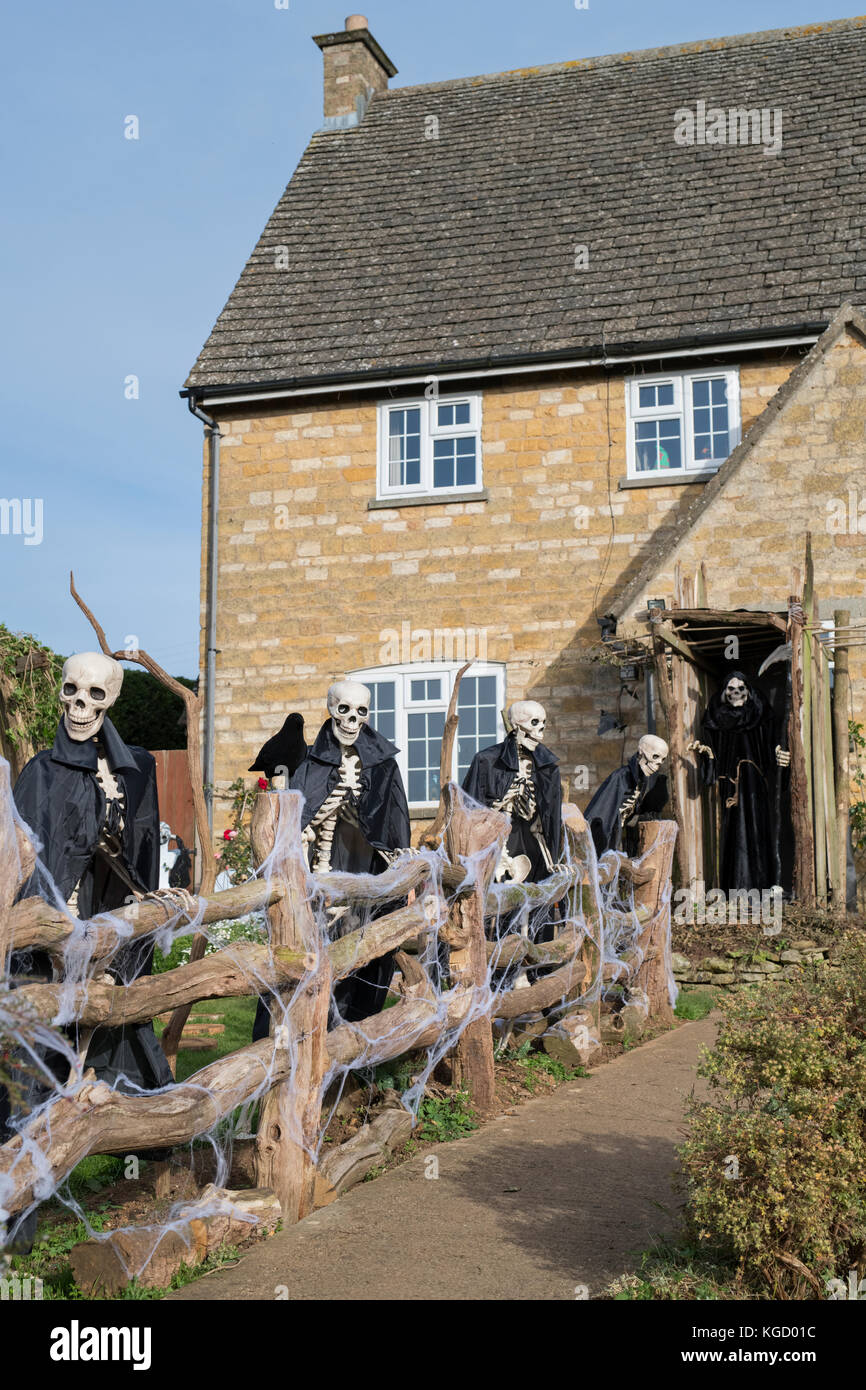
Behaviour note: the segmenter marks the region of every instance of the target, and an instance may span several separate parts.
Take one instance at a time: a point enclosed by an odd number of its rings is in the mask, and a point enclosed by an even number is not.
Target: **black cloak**
[[[504,741],[480,751],[474,757],[463,783],[464,792],[483,805],[492,806],[504,797],[519,769],[519,752],[515,735],[511,732]],[[541,829],[554,865],[558,862],[561,851],[562,823],[562,794],[559,760],[544,744],[539,744],[534,751],[521,750],[532,759],[534,785]],[[532,864],[527,881],[538,882],[550,875],[537,842],[525,823],[513,816],[512,829],[505,847],[510,855],[527,854]]]
[[[70,738],[61,720],[51,749],[39,752],[25,765],[12,794],[19,814],[41,842],[40,865],[49,872],[64,903],[78,884],[78,916],[83,919],[122,907],[131,893],[131,887],[94,855],[105,816],[106,798],[96,778],[99,743],[111,771],[124,790],[122,864],[137,889],[144,894],[159,886],[159,821],[155,761],[147,750],[126,745],[107,716],[98,737],[81,742]],[[111,1029],[96,1029],[90,1043],[85,1066],[95,1068],[98,1078],[113,1086],[122,1075],[132,1084],[121,1089],[153,1089],[172,1083],[171,1073],[150,1022]],[[152,938],[143,938],[117,950],[108,968],[121,987],[150,972],[154,947]],[[51,974],[50,962],[43,952],[13,952],[12,974]],[[30,897],[44,891],[38,868],[19,895]]]
[[[648,777],[641,771],[637,752],[626,763],[607,777],[593,796],[584,813],[591,832],[596,851],[599,856],[608,850],[620,850],[625,846],[627,853],[635,853],[637,845],[621,822],[619,812],[624,802],[630,798],[637,789],[640,793],[629,817],[645,817],[661,811],[668,801],[668,788],[666,775],[657,771]]]
[[[728,672],[720,689],[711,696],[701,726],[701,741],[713,750],[713,758],[701,755],[702,776],[707,786],[718,783],[721,809],[721,834],[718,887],[724,890],[770,888],[775,882],[772,804],[776,773],[775,745],[778,741],[775,717],[767,700],[741,671]],[[728,682],[736,676],[747,685],[749,693],[746,703],[738,709],[723,701],[722,694]]]
[[[408,805],[396,757],[398,749],[366,723],[351,748],[359,755],[361,789],[355,805],[359,826],[339,820],[330,861],[333,871],[379,874],[389,866],[377,851],[409,848],[411,835]],[[329,718],[288,783],[290,789],[302,792],[305,800],[302,815],[302,829],[306,828],[337,783],[344,746],[335,738]],[[358,1021],[379,1011],[383,1008],[394,969],[394,951],[374,960],[334,987],[334,1000],[343,1021]],[[253,1031],[254,1041],[268,1035],[269,1017],[265,999],[260,999]],[[350,919],[343,930],[353,929],[358,923]],[[391,910],[393,903],[380,910]]]

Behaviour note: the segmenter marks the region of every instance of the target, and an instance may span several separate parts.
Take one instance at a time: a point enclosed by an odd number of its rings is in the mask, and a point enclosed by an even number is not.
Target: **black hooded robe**
[[[99,742],[109,768],[124,791],[122,865],[140,893],[155,890],[159,880],[159,821],[155,761],[147,750],[126,745],[107,716],[98,737],[80,743],[70,738],[61,720],[52,748],[36,754],[23,769],[12,792],[18,812],[42,843],[40,862],[49,873],[64,903],[78,884],[77,913],[82,920],[123,907],[132,889],[95,854],[106,811],[106,798],[96,778]],[[127,1091],[156,1089],[172,1082],[170,1070],[150,1022],[93,1031],[85,1066],[94,1068],[99,1079]],[[143,938],[118,949],[108,968],[120,987],[151,971],[154,947],[152,938]],[[50,962],[43,952],[13,952],[12,974],[36,973],[50,977]],[[38,869],[20,894],[21,898],[41,893]]]
[[[396,757],[398,749],[368,724],[364,724],[352,748],[359,756],[361,789],[355,805],[358,827],[340,817],[334,837],[330,868],[336,871],[358,874],[379,874],[389,866],[379,851],[409,848],[411,835],[408,805]],[[329,718],[290,780],[289,788],[303,793],[302,829],[306,828],[337,783],[344,747],[334,736]],[[394,971],[394,951],[372,961],[334,987],[334,1000],[342,1020],[352,1023],[377,1013],[383,1008]],[[266,1036],[269,1029],[269,1012],[266,1001],[260,998],[253,1031],[254,1041]],[[380,910],[391,910],[391,903]]]
[[[771,888],[775,882],[773,826],[773,797],[776,774],[775,746],[778,741],[775,716],[764,697],[742,672],[734,671],[727,675],[721,689],[711,696],[701,726],[701,741],[713,750],[713,757],[701,756],[702,776],[707,785],[718,785],[721,811],[721,834],[718,887],[724,890]],[[721,700],[724,687],[734,676],[744,681],[750,691],[746,703],[738,709]]]
[[[607,777],[591,799],[584,813],[598,856],[609,850],[624,850],[631,855],[637,851],[636,840],[620,819],[620,807],[638,790],[638,798],[628,818],[645,817],[661,811],[669,800],[666,774],[656,772],[647,777],[640,767],[637,752],[626,763]]]
[[[509,734],[503,742],[482,750],[475,755],[463,783],[464,792],[483,805],[493,806],[505,796],[519,770],[519,752],[514,734]],[[558,758],[543,744],[539,744],[534,751],[524,750],[524,756],[530,756],[533,764],[533,780],[540,824],[553,864],[558,862],[561,851],[562,821],[562,792]],[[532,865],[527,882],[540,882],[550,875],[538,843],[527,822],[518,817],[512,817],[512,828],[505,848],[510,855],[526,854]]]

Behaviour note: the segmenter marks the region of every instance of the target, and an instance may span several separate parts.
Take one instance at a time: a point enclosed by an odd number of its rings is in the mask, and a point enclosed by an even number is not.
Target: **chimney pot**
[[[368,21],[365,15],[358,14],[354,14],[347,17],[345,21],[345,30],[348,31],[364,29],[368,29]]]

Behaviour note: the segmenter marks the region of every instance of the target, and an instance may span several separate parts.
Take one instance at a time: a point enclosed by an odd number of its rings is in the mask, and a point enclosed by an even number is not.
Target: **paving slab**
[[[596,1297],[613,1278],[634,1269],[635,1254],[676,1229],[679,1199],[673,1187],[687,1095],[707,1093],[695,1074],[700,1049],[715,1040],[715,1017],[674,1029],[548,1095],[525,1102],[513,1114],[500,1116],[464,1139],[423,1149],[400,1167],[354,1190],[253,1250],[237,1266],[214,1273],[169,1295],[172,1300],[441,1300],[461,1299],[570,1301],[580,1296]]]

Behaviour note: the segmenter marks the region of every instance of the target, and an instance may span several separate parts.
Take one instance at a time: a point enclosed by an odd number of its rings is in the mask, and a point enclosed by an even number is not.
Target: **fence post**
[[[251,842],[257,868],[274,851],[269,874],[284,881],[287,894],[268,909],[271,945],[306,951],[308,973],[293,989],[280,996],[286,1011],[284,1018],[275,1010],[279,1046],[287,1048],[293,1058],[290,1076],[272,1088],[263,1100],[256,1144],[257,1183],[276,1192],[285,1222],[293,1223],[312,1211],[315,1180],[315,1158],[321,1111],[323,1081],[328,1065],[327,1034],[331,978],[330,959],[309,901],[306,866],[300,840],[302,796],[293,792],[258,792],[252,819]]]
[[[674,820],[640,822],[638,826],[639,859],[643,868],[652,870],[652,876],[642,883],[634,883],[634,907],[644,906],[650,915],[637,943],[642,957],[634,979],[634,986],[645,991],[648,1001],[648,1020],[673,1027],[674,1018],[669,991],[669,982],[672,977],[671,952],[671,873],[678,826]]]
[[[476,862],[475,883],[470,892],[458,894],[451,905],[447,924],[440,933],[450,946],[450,973],[453,986],[469,990],[486,988],[488,974],[484,916],[485,896],[507,835],[508,821],[502,813],[486,809],[467,810],[460,789],[451,785],[445,843],[452,863],[487,850],[487,854]],[[491,1018],[486,1015],[470,1022],[461,1033],[452,1057],[454,1086],[468,1092],[475,1108],[482,1115],[492,1112],[495,1099],[494,1061]]]

